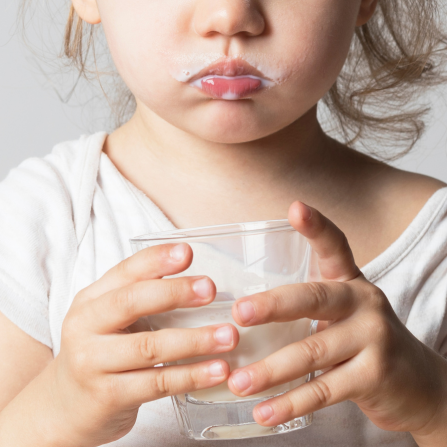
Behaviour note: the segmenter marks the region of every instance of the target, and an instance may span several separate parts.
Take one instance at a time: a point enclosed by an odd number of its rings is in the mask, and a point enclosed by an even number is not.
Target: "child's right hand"
[[[96,446],[119,439],[132,429],[141,404],[168,396],[215,386],[227,380],[230,366],[221,359],[186,365],[152,368],[157,364],[203,355],[225,352],[235,348],[239,340],[237,329],[233,325],[223,324],[193,329],[165,329],[160,331],[131,333],[128,327],[141,317],[164,312],[179,308],[203,306],[213,301],[216,291],[214,283],[207,277],[186,277],[167,279],[160,278],[186,270],[192,262],[192,250],[188,244],[171,244],[147,248],[128,258],[110,270],[101,278],[77,294],[63,322],[60,353],[51,365],[50,384],[54,398],[52,406],[58,416],[57,422],[52,429],[64,433],[64,446]]]

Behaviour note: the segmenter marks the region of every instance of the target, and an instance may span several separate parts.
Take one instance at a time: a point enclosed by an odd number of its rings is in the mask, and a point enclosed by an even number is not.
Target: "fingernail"
[[[241,371],[231,377],[233,384],[238,391],[243,391],[247,389],[251,386],[251,378],[250,376],[247,372]]]
[[[302,202],[300,202],[303,206],[301,212],[301,216],[303,220],[304,221],[308,221],[310,220],[312,216],[312,212],[311,208],[306,205]]]
[[[219,343],[223,345],[231,345],[233,342],[233,332],[231,328],[227,326],[219,328],[215,331],[215,337],[218,342]]]
[[[220,377],[225,375],[224,371],[220,362],[215,362],[210,365],[208,369],[210,375],[216,377]]]
[[[257,412],[261,417],[263,421],[265,421],[269,419],[273,416],[274,413],[272,407],[268,405],[264,405],[258,408],[257,407]]]
[[[210,282],[208,278],[204,278],[194,282],[192,287],[195,294],[201,298],[209,298],[211,294],[211,286]]]
[[[253,304],[249,301],[244,301],[242,302],[237,304],[237,309],[242,321],[245,323],[253,319],[255,315],[255,310]]]
[[[186,244],[179,244],[177,245],[171,249],[170,254],[171,258],[172,258],[176,261],[180,261],[185,258],[186,252]]]

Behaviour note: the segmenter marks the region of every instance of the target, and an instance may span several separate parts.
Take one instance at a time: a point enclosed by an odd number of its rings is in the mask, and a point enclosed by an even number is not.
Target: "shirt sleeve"
[[[70,194],[51,154],[43,158],[29,158],[10,171],[6,178],[0,183],[0,311],[21,329],[34,338],[52,349],[53,347],[50,322],[52,312],[51,299],[57,300],[57,295],[65,293],[69,285],[71,261],[77,248]]]

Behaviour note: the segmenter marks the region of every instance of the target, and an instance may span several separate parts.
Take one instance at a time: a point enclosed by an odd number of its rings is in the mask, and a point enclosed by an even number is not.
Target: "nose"
[[[233,36],[237,34],[242,33],[248,36],[256,36],[262,34],[265,28],[265,21],[261,12],[253,0],[199,0],[196,9],[194,16],[194,30],[201,36],[208,37],[214,34],[220,34],[226,36]]]

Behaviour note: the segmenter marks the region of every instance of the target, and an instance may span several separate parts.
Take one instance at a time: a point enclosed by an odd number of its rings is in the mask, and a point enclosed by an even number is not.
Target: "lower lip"
[[[251,76],[225,77],[227,76],[207,76],[193,82],[192,85],[197,87],[207,94],[216,99],[233,100],[237,100],[258,91],[267,86],[265,81],[257,77]]]

